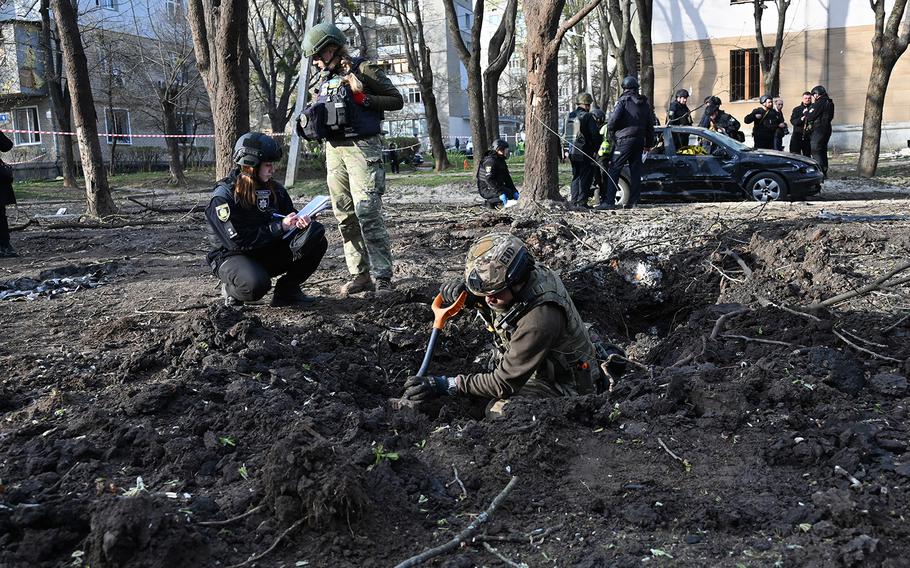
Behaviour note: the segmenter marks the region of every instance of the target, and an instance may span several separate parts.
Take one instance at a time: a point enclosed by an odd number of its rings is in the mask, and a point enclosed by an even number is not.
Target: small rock
[[[830,538],[834,536],[836,532],[836,528],[833,523],[826,521],[821,521],[816,523],[812,527],[812,533],[817,536],[821,538]]]
[[[902,396],[906,394],[908,385],[907,378],[901,375],[889,373],[879,373],[870,378],[870,385],[872,389],[879,393],[892,396]]]

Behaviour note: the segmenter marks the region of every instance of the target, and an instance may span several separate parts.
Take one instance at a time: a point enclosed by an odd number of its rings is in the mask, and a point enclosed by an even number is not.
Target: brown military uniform
[[[497,335],[502,356],[496,368],[491,372],[456,376],[457,391],[493,400],[487,409],[488,416],[499,416],[507,400],[517,396],[540,398],[593,393],[600,373],[594,348],[584,324],[563,284],[557,275],[547,267],[537,266],[508,311],[500,313],[489,310],[485,305],[481,310],[481,315]]]

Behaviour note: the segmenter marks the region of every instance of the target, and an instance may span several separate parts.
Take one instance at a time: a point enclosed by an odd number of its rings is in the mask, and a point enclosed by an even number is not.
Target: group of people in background
[[[788,123],[794,128],[791,132],[783,112],[784,102],[782,98],[763,94],[758,101],[760,105],[744,117],[744,122],[752,125],[754,148],[784,151],[784,138],[790,133],[789,152],[811,157],[818,163],[823,173],[827,174],[828,167],[827,148],[831,136],[834,113],[834,103],[823,86],[819,85],[803,93],[800,104],[792,109]],[[704,113],[698,125],[719,132],[741,142],[745,140],[738,120],[722,110],[720,98],[712,95],[704,99]],[[680,88],[668,108],[668,125],[691,126],[694,122],[687,104],[690,92]]]

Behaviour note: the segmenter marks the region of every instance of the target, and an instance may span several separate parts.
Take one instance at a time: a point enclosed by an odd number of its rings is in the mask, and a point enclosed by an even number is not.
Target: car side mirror
[[[722,159],[726,159],[729,158],[729,155],[724,148],[715,148],[712,152],[712,156]]]

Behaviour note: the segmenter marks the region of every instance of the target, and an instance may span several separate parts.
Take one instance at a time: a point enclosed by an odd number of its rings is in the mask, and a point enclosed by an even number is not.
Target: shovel
[[[454,303],[448,306],[442,306],[443,300],[442,294],[437,294],[432,304],[432,309],[434,313],[434,324],[422,363],[416,376],[423,377],[427,371],[440,333],[447,321],[455,316],[463,309],[467,296],[467,292],[463,291],[459,296]],[[407,399],[401,398],[389,399],[394,409],[399,409],[406,406],[413,407],[416,403]]]

